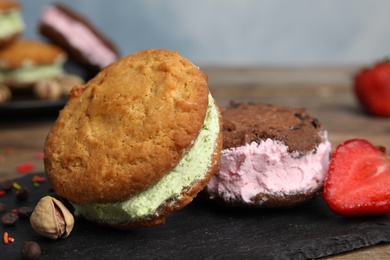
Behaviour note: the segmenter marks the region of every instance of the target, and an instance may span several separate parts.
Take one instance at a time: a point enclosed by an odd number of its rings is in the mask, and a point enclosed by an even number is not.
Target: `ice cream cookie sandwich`
[[[222,145],[222,121],[218,107],[209,92],[207,85],[207,76],[189,61],[173,51],[152,49],[139,52],[120,59],[104,68],[92,79],[83,85],[74,87],[70,92],[68,101],[48,135],[45,143],[44,156],[45,169],[51,184],[58,195],[70,201],[75,208],[75,214],[102,225],[123,229],[133,229],[139,227],[163,224],[168,215],[188,204],[200,192],[217,169]]]
[[[54,43],[62,48],[68,53],[70,57],[91,69],[100,69],[113,62],[119,58],[119,53],[115,44],[92,24],[85,16],[62,4],[57,3],[46,6],[43,10],[40,17],[39,28],[40,33]]]
[[[220,166],[216,174],[212,177],[205,190],[209,199],[231,206],[247,207],[286,208],[295,206],[308,201],[316,195],[322,188],[328,169],[331,145],[327,138],[327,132],[318,120],[301,109],[274,105],[238,103],[233,102],[222,112],[223,120],[223,132],[224,138]]]
[[[20,9],[20,5],[18,2],[14,1],[0,0],[0,49],[17,39],[23,31],[25,26],[21,13]]]
[[[19,88],[31,88],[34,84],[40,80],[58,76],[63,74],[63,65],[66,59],[66,54],[59,48],[53,45],[31,40],[22,39],[8,45],[4,48],[0,49],[0,83],[8,86],[12,89]]]

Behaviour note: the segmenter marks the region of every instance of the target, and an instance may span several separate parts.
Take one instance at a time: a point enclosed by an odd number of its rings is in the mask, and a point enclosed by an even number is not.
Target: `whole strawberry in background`
[[[323,197],[325,201],[331,209],[331,210],[340,215],[353,217],[354,216],[381,215],[386,214],[390,212],[390,158],[386,153],[385,148],[375,146],[366,140],[362,139],[352,139],[339,144],[332,154],[327,177],[324,183],[323,193]]]
[[[382,61],[377,63],[370,67],[363,69],[357,73],[354,79],[354,91],[359,101],[364,108],[372,115],[390,117],[390,61]]]

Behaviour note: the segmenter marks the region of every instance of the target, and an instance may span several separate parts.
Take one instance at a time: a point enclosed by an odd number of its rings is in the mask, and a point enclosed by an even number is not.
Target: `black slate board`
[[[22,242],[32,240],[38,242],[42,249],[41,259],[153,259],[157,258],[180,259],[296,259],[318,258],[380,243],[390,241],[390,215],[378,217],[370,217],[351,219],[338,216],[332,213],[322,199],[320,196],[306,205],[294,209],[284,210],[233,209],[220,207],[201,198],[197,198],[188,206],[170,216],[165,225],[128,232],[99,227],[83,219],[77,219],[71,235],[67,239],[52,240],[38,235],[31,227],[27,219],[20,219],[14,227],[5,227],[1,225],[1,236],[6,230],[16,241],[8,245],[0,244],[0,259],[20,259],[20,251]],[[0,202],[5,203],[8,210],[28,205],[33,206],[38,202],[39,198],[47,193],[50,183],[44,183],[38,188],[34,188],[31,180],[33,176],[26,176],[15,181],[19,184],[31,190],[29,201],[21,202],[16,201],[14,190],[1,197]]]

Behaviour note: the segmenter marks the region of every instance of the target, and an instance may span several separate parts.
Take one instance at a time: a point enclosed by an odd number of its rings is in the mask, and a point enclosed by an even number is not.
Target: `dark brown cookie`
[[[322,126],[316,118],[306,113],[305,109],[263,104],[252,104],[231,102],[228,108],[223,111],[224,149],[249,144],[254,141],[259,142],[268,138],[281,141],[289,147],[289,151],[298,151],[304,153],[313,150],[318,144],[322,142],[322,139],[318,133],[322,130]]]

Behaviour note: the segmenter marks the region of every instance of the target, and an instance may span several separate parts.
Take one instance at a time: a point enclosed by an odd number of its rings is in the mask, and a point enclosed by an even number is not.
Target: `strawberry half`
[[[390,117],[390,62],[386,61],[382,61],[373,65],[372,67],[366,68],[362,70],[355,76],[353,85],[355,94],[357,98],[361,104],[367,111],[373,115]]]
[[[360,139],[351,139],[337,146],[331,157],[328,174],[324,184],[323,193],[324,200],[335,213],[346,216],[384,215],[390,212],[390,162],[389,158],[386,154],[385,149],[376,147],[366,140]]]

